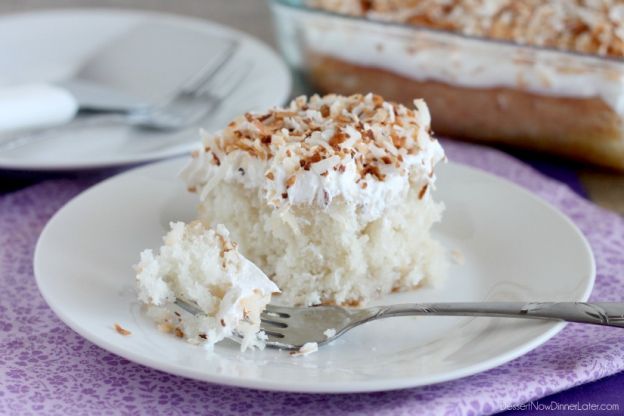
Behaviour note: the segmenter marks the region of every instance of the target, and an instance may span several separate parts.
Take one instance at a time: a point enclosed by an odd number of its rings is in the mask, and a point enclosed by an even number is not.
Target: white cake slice
[[[156,320],[162,330],[173,333],[192,342],[201,343],[210,348],[216,343],[236,333],[243,337],[241,350],[252,346],[264,348],[264,335],[260,330],[260,314],[269,302],[272,293],[279,292],[278,287],[257,267],[238,252],[237,245],[230,240],[228,231],[222,224],[208,230],[199,220],[187,225],[181,222],[171,223],[171,229],[163,239],[164,244],[156,255],[150,250],[142,251],[140,262],[135,266],[139,300],[150,305],[149,315]],[[198,317],[182,312],[172,304],[177,297],[194,303],[206,313]]]
[[[434,166],[444,158],[443,148],[430,134],[430,116],[425,102],[417,99],[413,108],[384,101],[381,97],[369,94],[345,97],[337,95],[298,97],[285,108],[275,108],[262,113],[248,113],[235,119],[222,131],[204,134],[202,147],[182,173],[190,191],[197,192],[200,201],[199,218],[206,225],[225,224],[240,245],[240,251],[266,273],[282,290],[280,302],[305,305],[324,304],[357,305],[391,292],[409,290],[440,279],[444,274],[444,253],[441,245],[430,236],[432,224],[440,220],[443,205],[434,201],[431,195],[435,179]]]

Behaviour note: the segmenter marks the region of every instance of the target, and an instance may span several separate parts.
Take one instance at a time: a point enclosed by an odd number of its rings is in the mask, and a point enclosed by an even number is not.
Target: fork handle
[[[476,302],[472,303],[437,303],[403,304],[381,307],[371,308],[374,313],[373,320],[389,317],[423,315],[456,316],[507,317],[566,321],[624,328],[624,303],[618,302],[593,303],[573,302],[535,302],[531,303],[517,302]]]
[[[7,86],[0,88],[0,131],[5,133],[18,131],[24,129],[41,128],[64,124],[75,116],[79,107],[76,98],[69,92],[63,88],[50,84],[25,84],[27,85]]]

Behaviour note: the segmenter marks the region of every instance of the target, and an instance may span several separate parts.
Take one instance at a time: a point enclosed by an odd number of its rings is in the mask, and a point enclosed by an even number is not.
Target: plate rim
[[[253,380],[213,373],[208,374],[191,368],[184,369],[168,365],[164,362],[144,356],[131,350],[119,347],[120,343],[110,342],[105,338],[90,334],[57,307],[42,289],[40,263],[42,246],[53,222],[62,214],[66,207],[76,204],[83,198],[93,192],[97,192],[99,188],[126,176],[133,176],[144,170],[150,170],[166,164],[180,164],[185,157],[177,157],[138,167],[115,175],[91,186],[72,198],[58,210],[54,214],[48,221],[40,234],[35,247],[33,258],[33,271],[38,290],[47,304],[62,322],[83,338],[103,349],[130,361],[159,371],[194,380],[228,386],[267,391],[295,393],[333,394],[365,393],[400,390],[432,385],[455,380],[481,373],[507,363],[528,353],[542,345],[556,335],[566,326],[568,322],[540,322],[545,326],[550,326],[545,332],[507,351],[487,360],[462,368],[445,372],[436,376],[400,377],[378,381],[374,379],[368,380],[344,382],[285,384],[270,380]],[[513,188],[562,219],[577,235],[585,247],[591,271],[581,298],[573,301],[584,302],[588,300],[594,287],[596,276],[596,265],[594,253],[587,239],[583,233],[570,218],[556,207],[517,183],[484,170],[458,162],[449,161],[449,164],[454,165],[486,175],[491,179]]]
[[[153,10],[144,10],[135,8],[101,7],[88,8],[80,7],[63,7],[52,9],[39,9],[28,11],[19,11],[0,16],[0,24],[15,19],[33,16],[52,16],[78,14],[89,14],[101,16],[105,14],[113,16],[126,16],[145,17],[162,20],[176,25],[195,28],[208,27],[233,34],[238,38],[254,44],[267,51],[276,58],[284,75],[285,85],[283,96],[276,105],[284,105],[290,98],[294,83],[291,71],[277,50],[267,43],[251,34],[219,22],[210,19]],[[149,157],[118,157],[114,161],[90,162],[75,161],[70,163],[51,163],[44,161],[24,163],[15,162],[12,158],[4,157],[0,154],[0,169],[21,172],[60,172],[96,170],[149,163],[178,157],[191,151],[198,146],[197,140],[184,145],[172,146],[173,150],[169,152],[154,153]],[[197,126],[197,132],[201,131],[201,126]]]

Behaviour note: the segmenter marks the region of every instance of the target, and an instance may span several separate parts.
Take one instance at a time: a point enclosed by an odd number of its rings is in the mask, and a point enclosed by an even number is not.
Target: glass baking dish
[[[395,101],[411,103],[414,98],[425,98],[433,115],[433,128],[436,133],[457,138],[505,144],[542,151],[624,171],[624,60],[525,45],[504,41],[471,37],[456,33],[403,24],[369,20],[307,7],[304,0],[272,0],[271,5],[279,45],[287,61],[303,77],[312,92],[347,94],[373,92]]]

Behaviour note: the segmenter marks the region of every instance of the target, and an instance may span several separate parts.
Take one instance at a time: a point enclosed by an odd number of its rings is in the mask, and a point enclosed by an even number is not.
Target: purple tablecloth
[[[121,359],[84,340],[60,322],[46,305],[36,289],[32,272],[32,255],[38,234],[49,217],[69,199],[90,184],[91,180],[50,180],[0,198],[0,354],[0,414],[221,414],[295,414],[299,415],[394,414],[489,414],[624,370],[624,330],[571,324],[546,344],[518,359],[492,370],[456,381],[430,386],[393,392],[353,395],[316,395],[273,393],[218,386],[168,375]],[[444,142],[450,159],[479,167],[514,181],[531,190],[566,213],[578,225],[588,238],[596,256],[598,276],[591,300],[614,301],[624,298],[624,219],[597,207],[577,195],[564,185],[546,178],[513,158],[495,150],[460,143]],[[624,403],[619,403],[620,410],[624,412]]]

